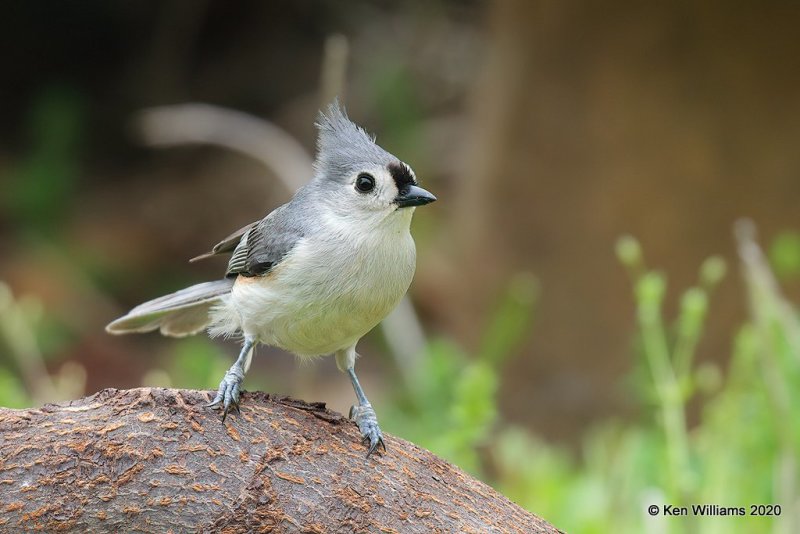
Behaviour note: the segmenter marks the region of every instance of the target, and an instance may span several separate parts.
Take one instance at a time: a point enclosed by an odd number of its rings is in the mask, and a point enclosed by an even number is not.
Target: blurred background
[[[413,166],[422,183],[441,199],[414,216],[419,265],[408,303],[360,344],[359,374],[386,430],[436,451],[566,531],[800,531],[800,329],[794,304],[800,300],[800,151],[796,147],[800,128],[800,9],[787,2],[674,2],[667,4],[444,0],[400,3],[384,1],[223,2],[219,0],[36,2],[4,2],[0,15],[0,406],[22,407],[77,397],[108,387],[166,386],[213,390],[239,350],[234,343],[198,337],[177,340],[151,335],[111,337],[103,326],[140,302],[222,274],[226,260],[187,263],[226,235],[285,202],[305,179],[314,148],[316,112],[336,95],[382,146]],[[354,396],[331,358],[300,366],[286,353],[261,347],[245,387],[318,400],[346,414]],[[651,504],[745,506],[747,518],[651,518],[645,508]],[[750,517],[749,504],[781,504],[778,516]]]

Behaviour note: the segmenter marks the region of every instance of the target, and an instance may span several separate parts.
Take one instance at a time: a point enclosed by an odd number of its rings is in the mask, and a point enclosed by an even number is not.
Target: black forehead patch
[[[409,167],[404,163],[397,161],[388,164],[387,167],[397,187],[398,191],[401,191],[411,185],[416,185],[416,181]]]

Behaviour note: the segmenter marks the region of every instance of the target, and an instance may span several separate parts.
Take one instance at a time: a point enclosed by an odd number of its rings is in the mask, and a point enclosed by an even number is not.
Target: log
[[[204,406],[210,399],[208,392],[153,388],[126,390],[107,389],[83,399],[22,410],[0,409],[0,532],[31,530],[70,532],[435,532],[558,532],[553,526],[525,511],[488,486],[420,447],[396,437],[385,436],[388,452],[367,458],[356,425],[341,415],[326,409],[324,403],[311,403],[257,392],[244,394],[240,414],[230,414],[223,425],[218,412]]]

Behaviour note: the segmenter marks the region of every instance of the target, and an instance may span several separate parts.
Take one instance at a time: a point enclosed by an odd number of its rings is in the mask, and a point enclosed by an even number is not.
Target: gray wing
[[[264,219],[246,229],[239,240],[230,259],[226,273],[226,277],[231,277],[239,275],[248,276],[255,276],[265,274],[275,267],[306,233],[298,219],[292,219],[288,205],[284,205],[271,213]]]
[[[211,251],[208,252],[195,257],[189,260],[190,262],[194,262],[211,257],[222,254],[233,252],[244,235],[255,226],[263,221],[256,221],[247,225],[226,237],[214,246]]]

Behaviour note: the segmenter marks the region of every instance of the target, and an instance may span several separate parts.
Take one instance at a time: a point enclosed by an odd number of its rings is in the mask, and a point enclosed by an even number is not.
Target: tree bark
[[[403,440],[385,435],[388,453],[367,458],[356,426],[339,414],[326,409],[323,403],[311,403],[259,393],[245,393],[240,414],[230,414],[223,426],[218,411],[204,407],[210,396],[200,391],[143,388],[131,390],[106,389],[88,398],[26,410],[0,409],[0,531],[39,530],[69,532],[348,532],[558,532],[555,528],[433,454]]]

